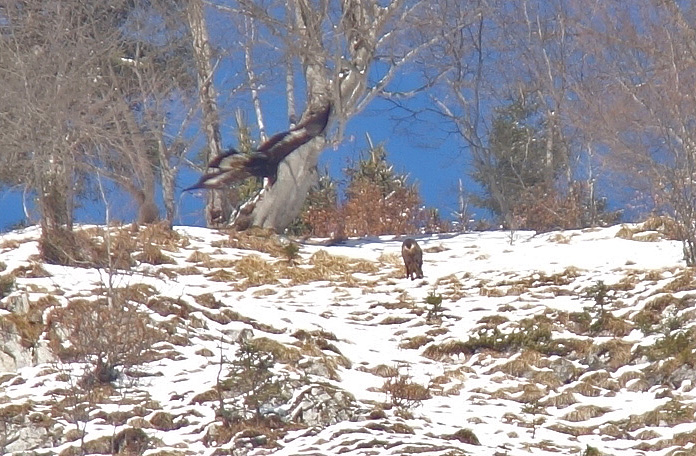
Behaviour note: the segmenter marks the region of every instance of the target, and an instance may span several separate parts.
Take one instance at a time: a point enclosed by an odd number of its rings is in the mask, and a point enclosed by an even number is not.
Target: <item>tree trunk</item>
[[[203,4],[201,0],[190,0],[188,6],[188,17],[196,63],[198,76],[199,96],[203,117],[203,127],[206,133],[208,149],[203,160],[207,163],[222,153],[222,143],[220,129],[220,123],[213,77],[212,53],[207,26],[204,14]],[[231,205],[223,190],[208,190],[206,194],[206,202],[205,209],[207,226],[222,226],[228,222],[231,214]]]
[[[162,186],[163,199],[165,210],[165,218],[169,225],[172,226],[176,212],[175,196],[176,171],[172,166],[170,162],[170,151],[165,143],[163,135],[163,130],[159,130],[158,145],[158,151],[159,167]]]
[[[159,210],[155,201],[154,201],[152,193],[145,191],[139,191],[138,195],[136,198],[138,205],[137,224],[148,224],[157,222],[160,218],[159,215]]]
[[[47,162],[53,164],[47,171],[41,163],[38,170],[39,174],[38,178],[40,193],[38,200],[42,219],[42,227],[48,230],[63,229],[72,232],[73,224],[73,197],[72,184],[74,171],[72,166],[58,154],[51,154],[52,159]]]
[[[73,212],[74,196],[73,191],[74,167],[69,155],[53,151],[46,157],[39,157],[34,166],[39,193],[38,198],[38,205],[41,212],[41,236],[39,242],[39,249],[43,260],[51,264],[74,264],[77,250],[81,247],[74,242],[73,223]]]
[[[288,30],[286,53],[283,59],[288,69],[286,73],[286,97],[290,122],[294,122],[296,83],[305,85],[301,91],[305,96],[307,106],[320,106],[330,101],[332,105],[331,121],[339,124],[336,141],[340,141],[342,127],[347,119],[361,111],[370,101],[383,92],[401,68],[410,62],[422,51],[440,40],[442,35],[425,28],[422,34],[408,32],[410,25],[402,25],[420,14],[428,15],[433,9],[429,0],[417,0],[408,4],[399,0],[384,2],[377,0],[343,0],[339,2],[318,2],[311,0],[294,0],[287,3],[282,17],[272,16],[276,12],[258,7],[255,2],[242,2],[242,11],[250,18],[264,22],[272,29]],[[327,142],[326,137],[317,137],[293,152],[280,164],[277,177],[273,185],[262,193],[261,198],[241,209],[233,225],[239,228],[257,226],[281,232],[299,215],[310,188],[317,179],[316,167],[319,157]],[[380,55],[380,78],[375,83],[369,83],[370,67],[376,64],[375,55]],[[300,62],[305,78],[294,78],[293,61]],[[250,71],[253,60],[247,59],[247,72],[251,76],[257,73]],[[391,60],[383,56],[393,52]],[[279,26],[285,20],[285,28]]]
[[[299,148],[286,158],[279,166],[277,179],[271,187],[264,189],[260,199],[255,203],[250,213],[246,214],[242,211],[233,224],[239,229],[255,226],[273,230],[280,233],[295,220],[300,213],[309,190],[317,182],[317,165],[318,159],[325,146],[326,140],[322,137],[318,137]]]

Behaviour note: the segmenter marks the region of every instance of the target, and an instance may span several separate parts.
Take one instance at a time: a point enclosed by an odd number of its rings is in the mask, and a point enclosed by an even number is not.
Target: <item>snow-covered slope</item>
[[[405,454],[468,455],[679,455],[696,454],[694,304],[696,280],[682,260],[681,244],[654,233],[640,233],[640,226],[618,227],[539,234],[524,232],[489,232],[418,237],[424,252],[424,280],[405,280],[400,255],[401,238],[360,239],[326,247],[317,242],[301,243],[297,258],[278,240],[179,226],[172,235],[142,231],[129,268],[69,267],[39,263],[37,228],[0,236],[0,308],[4,345],[0,378],[0,449],[9,454],[149,454],[400,455]],[[273,372],[280,388],[277,398],[242,404],[245,383],[251,374],[236,363],[243,345],[274,356]],[[94,380],[96,347],[105,345],[128,353],[105,381]],[[235,417],[256,407],[265,418],[254,423]],[[93,239],[104,234],[97,226],[83,228]],[[126,227],[109,244],[117,252]]]

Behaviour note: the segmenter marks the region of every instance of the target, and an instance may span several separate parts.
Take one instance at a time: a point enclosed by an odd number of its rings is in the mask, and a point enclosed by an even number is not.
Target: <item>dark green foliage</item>
[[[574,312],[569,314],[569,320],[574,323],[574,332],[581,334],[588,332],[593,319],[589,312],[586,308],[583,312]]]
[[[397,173],[387,159],[386,149],[381,144],[366,151],[358,161],[350,164],[344,171],[347,178],[347,184],[345,190],[345,201],[340,201],[337,183],[325,174],[319,177],[319,185],[311,191],[301,215],[293,224],[290,230],[290,234],[340,238],[347,236],[358,236],[392,234],[412,234],[420,231],[431,232],[444,231],[446,226],[435,209],[423,209],[417,187],[407,183],[407,175]]]
[[[583,456],[601,456],[601,452],[596,448],[588,445],[582,455]]]
[[[692,300],[690,296],[686,295],[681,298],[677,298],[670,294],[659,296],[645,304],[645,307],[633,317],[634,324],[646,335],[664,332],[666,327],[678,328],[674,325],[682,324],[675,320],[673,313],[684,309],[692,305]]]
[[[586,290],[586,296],[595,300],[595,305],[600,307],[601,311],[605,310],[604,309],[604,305],[608,298],[608,294],[609,288],[605,285],[603,281],[599,280],[591,287]]]
[[[516,99],[506,106],[497,109],[492,124],[488,153],[474,161],[473,179],[484,188],[484,196],[475,201],[478,206],[491,210],[503,223],[510,224],[518,209],[527,203],[529,198],[552,190],[555,178],[567,165],[560,146],[560,142],[556,142],[556,147],[553,151],[551,164],[547,162],[546,137],[549,133],[538,106],[530,100]]]
[[[347,192],[350,196],[351,186],[363,182],[369,183],[377,187],[384,198],[395,191],[406,187],[407,176],[398,174],[394,171],[393,166],[387,160],[387,151],[383,145],[378,145],[368,150],[368,156],[364,156],[358,161],[343,170],[348,179],[349,185]]]
[[[585,297],[594,300],[594,306],[590,309],[586,308],[584,314],[586,315],[577,321],[584,320],[584,324],[588,323],[587,318],[589,318],[589,326],[587,330],[590,334],[599,335],[612,335],[616,336],[623,335],[632,327],[632,324],[622,319],[615,317],[612,313],[605,310],[605,305],[609,304],[614,298],[611,288],[602,281],[600,280],[585,290]]]
[[[426,319],[427,321],[436,320],[441,318],[442,306],[442,295],[432,292],[427,295],[425,302],[431,307],[429,307]]]
[[[492,119],[492,126],[487,146],[474,156],[472,177],[483,189],[482,196],[473,198],[473,204],[491,211],[499,224],[509,229],[530,229],[540,231],[547,231],[560,228],[576,228],[616,222],[620,214],[608,212],[605,198],[596,198],[593,182],[574,180],[569,169],[569,148],[556,116],[541,108],[539,100],[534,96],[527,95],[513,99],[506,105],[496,109]]]
[[[300,249],[298,243],[290,242],[283,247],[283,253],[288,263],[292,265],[297,261],[299,257],[299,253]]]
[[[524,348],[531,349],[544,353],[549,353],[551,346],[552,335],[550,322],[544,318],[522,320],[519,327],[509,333],[502,333],[497,327],[493,328],[486,328],[479,331],[477,336],[469,338],[464,344],[463,348],[471,354],[483,349],[487,349],[499,352],[510,353],[519,351]]]
[[[696,335],[694,329],[671,329],[666,328],[663,336],[658,339],[653,346],[647,347],[646,354],[651,361],[664,360],[671,357],[679,358],[685,360],[692,358],[693,351],[696,347],[694,335]],[[693,365],[693,359],[688,363]]]
[[[446,435],[442,437],[448,440],[456,440],[460,442],[472,445],[481,445],[479,440],[472,430],[468,429],[460,429],[452,434]]]
[[[0,299],[1,299],[10,294],[14,287],[15,283],[15,279],[13,275],[9,274],[0,275]]]
[[[266,407],[272,407],[278,405],[287,394],[287,379],[274,373],[273,369],[276,363],[276,359],[273,353],[263,351],[247,340],[239,340],[235,358],[227,362],[228,376],[217,386],[222,390],[229,391],[238,398],[237,405],[234,415],[243,419],[253,419],[260,420],[264,418]],[[227,414],[221,401],[220,414]]]
[[[345,220],[345,230],[347,235],[414,234],[419,226],[421,200],[416,187],[407,183],[407,176],[396,172],[387,160],[387,152],[382,144],[371,148],[362,159],[343,170],[349,180],[346,192],[346,201],[342,209]]]
[[[306,235],[329,236],[340,237],[344,230],[342,217],[339,213],[338,188],[337,182],[328,174],[328,170],[323,172],[320,172],[317,184],[311,188],[306,199],[301,213],[293,223],[287,228],[286,233],[293,235]]]
[[[576,348],[566,340],[553,340],[550,320],[545,316],[536,316],[536,317],[523,320],[511,332],[503,333],[497,326],[479,329],[476,335],[471,337],[466,341],[448,341],[442,344],[430,344],[422,354],[426,357],[432,359],[445,359],[449,357],[461,355],[470,355],[485,350],[489,350],[501,353],[515,353],[526,349],[535,351],[547,355],[566,355]]]

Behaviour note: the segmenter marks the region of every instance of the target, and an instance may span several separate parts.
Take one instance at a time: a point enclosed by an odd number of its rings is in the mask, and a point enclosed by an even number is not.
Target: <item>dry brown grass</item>
[[[312,357],[323,366],[328,377],[334,380],[340,379],[337,372],[339,367],[347,368],[351,368],[351,363],[332,342],[337,340],[336,336],[330,332],[322,331],[311,331],[299,330],[292,335],[299,340],[295,345],[299,347],[303,355]]]
[[[231,283],[235,282],[238,276],[234,273],[225,269],[220,269],[204,275],[206,278],[212,281],[218,282],[222,282]]]
[[[413,381],[409,374],[397,374],[387,379],[381,388],[381,391],[387,394],[392,405],[398,407],[408,409],[420,405],[422,401],[432,398],[428,387],[420,384]]]
[[[45,329],[45,323],[43,317],[44,313],[47,309],[57,307],[59,304],[57,297],[50,295],[45,295],[35,301],[29,300],[25,294],[24,296],[14,298],[23,300],[26,306],[23,312],[15,311],[7,315],[0,317],[0,333],[4,334],[6,337],[13,333],[19,336],[21,345],[26,348],[33,348],[39,340]]]
[[[693,422],[695,408],[693,404],[682,402],[675,397],[668,402],[659,406],[653,410],[647,412],[640,415],[631,415],[628,419],[616,424],[623,425],[630,433],[646,427],[671,427],[680,424]]]
[[[51,274],[46,271],[42,264],[38,262],[33,261],[28,265],[20,266],[14,269],[11,273],[14,277],[31,278],[40,278],[51,277]]]
[[[427,358],[437,361],[448,361],[452,358],[462,354],[469,354],[470,350],[466,343],[459,340],[451,340],[438,344],[431,344],[423,351],[422,355]]]
[[[501,325],[508,322],[510,320],[506,317],[501,315],[488,315],[483,317],[477,322],[479,326],[475,329],[487,328],[492,329]]]
[[[19,247],[24,241],[23,241],[7,239],[0,242],[0,250],[13,250]]]
[[[456,302],[466,296],[467,292],[462,282],[453,274],[448,276],[442,277],[437,279],[434,288],[436,288],[441,295],[452,302]]]
[[[208,264],[212,261],[212,257],[210,254],[196,250],[188,257],[186,261],[194,263],[199,263],[205,267],[209,267]]]
[[[238,260],[230,262],[234,271],[223,269],[216,270],[206,275],[211,280],[231,283],[236,291],[243,291],[249,288],[265,285],[277,285],[286,280],[286,285],[291,286],[319,281],[333,281],[338,282],[345,286],[366,285],[366,280],[358,280],[353,274],[375,274],[378,270],[378,266],[370,261],[328,254],[325,250],[320,250],[310,257],[306,264],[293,264],[283,260],[279,261],[267,260],[260,255],[254,254],[247,255]],[[212,260],[210,266],[218,266]]]
[[[302,357],[302,351],[296,347],[286,345],[266,337],[260,337],[249,340],[250,345],[256,350],[263,353],[268,353],[272,354],[275,360],[282,363],[291,364],[296,364]]]
[[[540,403],[541,405],[546,406],[552,406],[561,409],[577,403],[578,401],[573,393],[569,391],[565,391],[560,393],[553,396],[544,398]]]
[[[325,271],[325,275],[355,273],[373,274],[379,271],[378,266],[373,262],[366,260],[329,254],[326,250],[319,250],[310,257],[309,264],[313,266],[321,271]]]
[[[675,293],[683,291],[688,291],[696,289],[696,280],[693,268],[688,268],[681,271],[671,282],[666,285],[659,291],[665,293]]]
[[[577,422],[586,421],[593,418],[601,416],[612,410],[607,407],[602,407],[591,405],[579,405],[573,410],[563,415],[562,419],[572,422]]]
[[[616,337],[625,337],[631,332],[634,327],[633,323],[625,319],[614,316],[612,313],[606,311],[601,313],[598,320],[589,328],[594,332],[600,335],[608,335]]]
[[[602,393],[601,389],[595,386],[590,383],[583,381],[579,381],[570,387],[564,390],[564,391],[572,393],[576,393],[588,397],[599,397]]]
[[[441,438],[448,440],[456,440],[462,443],[473,445],[480,445],[480,441],[474,433],[474,432],[469,429],[460,429],[452,434],[442,435]]]
[[[531,373],[539,364],[542,358],[541,354],[533,350],[523,350],[519,355],[508,361],[502,364],[497,366],[490,371],[490,373],[497,372],[501,372],[518,377],[524,377]]]
[[[517,395],[512,399],[518,402],[529,404],[535,403],[547,395],[548,391],[545,389],[534,383],[526,383],[522,385],[522,386],[520,395]]]
[[[238,277],[236,278],[244,281],[236,284],[236,287],[241,290],[257,286],[271,284],[276,284],[281,276],[279,268],[275,265],[267,261],[260,256],[255,254],[251,254],[244,257],[236,262],[234,267]]]
[[[368,372],[372,374],[383,378],[387,378],[394,377],[398,375],[398,368],[393,366],[389,366],[384,364],[380,364],[371,368],[362,367],[356,368],[359,370],[364,372]]]
[[[597,356],[604,356],[608,357],[607,366],[614,370],[629,364],[633,357],[632,351],[633,347],[633,343],[629,342],[625,342],[620,339],[613,339],[601,344],[598,348]],[[621,333],[625,335],[629,333]]]
[[[143,246],[143,247],[141,252],[136,253],[133,257],[136,260],[140,262],[155,265],[172,264],[176,264],[176,261],[171,257],[165,254],[159,246],[151,244],[147,244]]]
[[[189,314],[192,310],[190,306],[184,301],[180,299],[176,299],[165,296],[161,296],[154,296],[148,299],[146,304],[149,309],[164,317],[171,316],[176,316],[184,319],[188,318]]]
[[[204,307],[211,309],[219,309],[224,305],[220,301],[216,299],[212,293],[204,293],[194,297],[196,302],[196,303]]]
[[[112,225],[108,227],[92,227],[70,231],[64,230],[55,230],[42,233],[40,244],[41,257],[49,263],[80,267],[93,267],[123,269],[129,269],[135,265],[133,255],[140,255],[142,261],[160,264],[172,262],[161,250],[173,252],[189,245],[189,240],[171,229],[165,222],[142,227],[135,225]]]
[[[407,338],[399,344],[399,347],[403,349],[418,349],[432,342],[434,339],[430,337],[422,335]]]
[[[681,240],[680,229],[677,222],[669,216],[652,216],[639,226],[633,227],[629,227],[625,225],[617,232],[616,237],[629,240],[648,241],[655,241],[663,239],[674,240]]]
[[[211,243],[211,247],[218,247],[233,248],[245,250],[251,250],[266,253],[277,258],[282,258],[284,255],[284,246],[279,237],[273,230],[255,227],[248,230],[242,231],[230,231],[227,239]]]
[[[403,261],[401,257],[398,253],[390,252],[382,252],[378,258],[378,260],[381,264],[386,265],[393,266],[391,267],[401,268]]]
[[[408,317],[391,316],[387,316],[375,324],[380,325],[397,325],[409,322],[413,319]]]
[[[171,279],[175,279],[179,275],[189,276],[196,275],[203,275],[203,271],[193,266],[188,266],[186,267],[180,267],[170,268],[164,267],[159,269],[160,273],[165,275]]]
[[[556,423],[548,426],[547,429],[557,432],[577,437],[585,435],[591,435],[595,433],[597,429],[596,427],[581,426],[569,425],[562,423]],[[559,450],[555,450],[561,454]]]
[[[27,315],[14,313],[0,317],[0,332],[5,337],[15,334],[19,337],[21,345],[25,348],[30,348],[35,347],[44,330],[44,325],[42,321],[34,321],[27,318]]]

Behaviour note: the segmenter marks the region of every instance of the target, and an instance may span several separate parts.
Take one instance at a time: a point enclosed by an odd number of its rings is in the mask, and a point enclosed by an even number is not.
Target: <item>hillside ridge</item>
[[[350,239],[338,245],[296,242],[264,232],[248,234],[191,227],[79,227],[88,260],[70,267],[39,261],[38,227],[0,234],[0,320],[3,330],[0,376],[0,449],[7,455],[147,454],[165,456],[204,455],[516,455],[696,455],[694,336],[696,276],[682,261],[681,244],[655,225],[637,224],[538,234],[530,232],[480,232],[416,237],[424,252],[424,280],[407,280],[400,257],[401,237]]]

